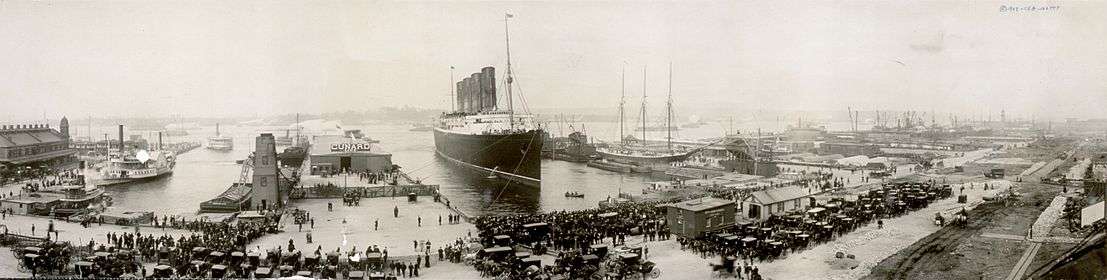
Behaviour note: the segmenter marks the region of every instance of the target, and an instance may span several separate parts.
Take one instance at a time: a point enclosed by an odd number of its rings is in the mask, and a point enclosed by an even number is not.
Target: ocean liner
[[[433,130],[435,143],[436,153],[452,164],[485,177],[508,181],[532,187],[540,187],[541,177],[540,155],[545,134],[533,115],[515,113],[512,104],[512,89],[513,79],[510,56],[510,42],[506,39],[507,63],[504,87],[507,89],[506,108],[499,107],[497,101],[495,71],[494,67],[485,67],[456,84],[455,107],[454,112],[444,113],[437,119]],[[505,39],[507,34],[507,21],[512,15],[505,15]]]

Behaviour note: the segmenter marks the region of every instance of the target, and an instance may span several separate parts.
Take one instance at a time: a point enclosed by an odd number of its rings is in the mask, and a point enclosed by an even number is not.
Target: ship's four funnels
[[[494,67],[483,67],[480,72],[474,73],[456,83],[458,96],[456,102],[460,112],[469,113],[487,112],[495,110],[497,101],[495,82],[495,71]]]

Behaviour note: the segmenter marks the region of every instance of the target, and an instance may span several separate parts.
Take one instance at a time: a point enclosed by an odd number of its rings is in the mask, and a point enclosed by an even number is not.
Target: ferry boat
[[[100,170],[100,185],[111,185],[127,183],[137,181],[154,179],[172,173],[175,166],[175,156],[172,152],[166,151],[158,151],[148,152],[144,150],[139,150],[132,155],[124,154],[115,157],[108,161],[106,166]]]
[[[145,150],[139,150],[132,152],[127,151],[125,145],[119,145],[119,150],[108,155],[108,159],[99,170],[99,183],[95,184],[99,186],[120,184],[143,180],[148,180],[171,174],[175,165],[175,159],[176,155],[171,151],[165,150],[161,150],[149,152]],[[119,125],[118,134],[119,143],[125,143],[123,140],[123,125]]]
[[[212,150],[223,151],[228,151],[233,150],[234,145],[233,138],[225,136],[220,135],[219,125],[217,122],[216,127],[216,136],[208,138],[208,143],[207,148]]]
[[[468,170],[487,178],[493,178],[540,189],[541,181],[541,154],[545,132],[532,114],[516,114],[512,106],[513,75],[511,66],[509,41],[505,40],[507,47],[507,66],[505,84],[507,91],[507,105],[505,109],[497,105],[495,71],[494,67],[485,67],[456,84],[456,110],[439,116],[433,129],[436,154],[455,166]],[[505,33],[507,21],[511,16],[505,14]]]

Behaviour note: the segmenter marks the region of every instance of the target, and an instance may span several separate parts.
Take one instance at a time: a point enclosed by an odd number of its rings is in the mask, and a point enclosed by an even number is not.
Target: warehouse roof
[[[720,207],[735,203],[730,200],[708,197],[706,198],[696,199],[670,204],[669,206],[685,210],[692,211],[701,211]]]
[[[43,128],[23,129],[0,129],[0,147],[8,148],[9,147],[18,147],[41,144],[61,142],[65,140],[62,134],[50,128],[42,127]]]
[[[785,187],[772,189],[753,192],[751,197],[755,202],[763,204],[771,204],[779,202],[788,201],[809,196],[809,195],[796,186],[791,186],[789,187]]]

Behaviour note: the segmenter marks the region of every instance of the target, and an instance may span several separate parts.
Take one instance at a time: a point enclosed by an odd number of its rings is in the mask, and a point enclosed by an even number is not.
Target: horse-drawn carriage
[[[642,259],[642,248],[628,248],[620,253],[612,254],[610,259],[607,264],[608,276],[611,276],[615,279],[644,279],[648,278],[653,279],[659,277],[661,272],[659,268],[653,262]]]
[[[948,220],[939,212],[935,214],[934,222],[937,226],[941,227],[948,226],[961,226],[967,223],[967,212],[963,209],[953,214]]]
[[[712,267],[712,276],[719,278],[734,278],[738,277],[739,269],[736,265],[737,258],[730,256],[721,257],[721,262],[717,264],[712,263],[708,265]]]
[[[18,270],[25,272],[30,272],[41,275],[44,274],[63,273],[70,260],[71,254],[69,243],[45,241],[37,243],[35,246],[27,246],[20,249],[13,249],[12,251],[18,261]]]

